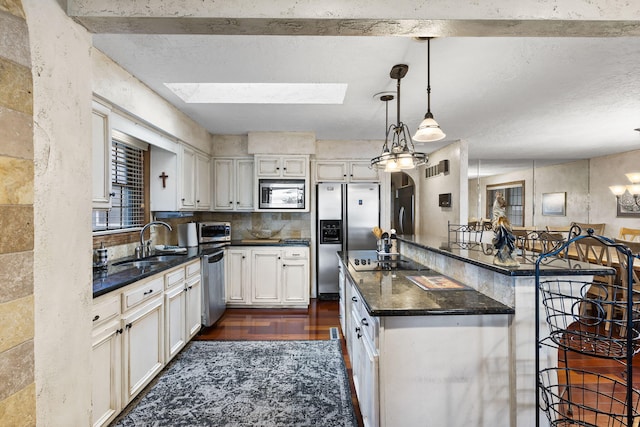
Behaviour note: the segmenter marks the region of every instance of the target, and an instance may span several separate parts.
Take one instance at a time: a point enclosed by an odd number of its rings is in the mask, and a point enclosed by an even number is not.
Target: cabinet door
[[[121,358],[122,330],[119,318],[93,329],[92,359],[92,425],[96,427],[106,425],[119,413],[121,406],[121,397],[122,391],[121,386],[122,368]]]
[[[251,159],[238,159],[236,162],[236,176],[235,174],[236,181],[235,194],[236,210],[253,210],[254,208],[253,190],[254,186],[254,161]]]
[[[230,210],[234,209],[234,159],[214,159],[214,202],[213,209],[219,211]]]
[[[160,372],[164,365],[164,327],[163,298],[159,297],[139,309],[123,317],[124,331],[123,335],[124,347],[124,386],[123,407],[148,384],[155,375]]]
[[[309,301],[309,285],[310,281],[309,276],[308,260],[282,260],[282,278],[283,292],[282,300],[285,304],[290,303],[307,305]]]
[[[195,180],[196,158],[196,152],[185,146],[182,146],[181,173],[180,172],[181,182],[181,193],[180,200],[182,209],[195,209]]]
[[[226,301],[229,304],[245,304],[250,301],[247,288],[250,278],[250,270],[249,257],[250,251],[239,249],[230,249],[225,251],[225,279]]]
[[[346,299],[347,297],[346,292],[344,267],[340,263],[339,266],[339,318],[342,334],[346,337],[346,311],[347,306]]]
[[[165,293],[165,337],[166,345],[165,360],[168,362],[183,348],[187,341],[185,321],[186,319],[186,293],[183,281],[183,286],[178,286]]]
[[[209,210],[211,207],[212,190],[211,181],[211,162],[209,157],[198,152],[196,155],[196,197],[195,195],[196,203],[196,208],[199,210]]]
[[[194,337],[200,329],[202,324],[201,318],[202,308],[202,285],[201,276],[199,275],[189,280],[186,284],[186,329],[187,341]]]
[[[267,304],[279,304],[281,300],[280,289],[280,273],[281,269],[280,262],[280,250],[252,250],[252,263],[251,267],[252,275],[251,286],[253,291],[252,298],[252,303]]]
[[[351,182],[379,182],[378,170],[370,168],[370,162],[350,162],[350,167],[349,178]]]
[[[93,102],[92,121],[92,182],[93,208],[107,209],[111,207],[111,138],[111,133],[109,121],[110,110],[101,104]]]
[[[377,426],[379,417],[378,371],[378,355],[372,345],[372,343],[363,336],[360,340],[362,352],[361,356],[359,360],[360,366],[360,381],[361,385],[358,397],[364,426]]]
[[[281,177],[281,160],[279,156],[255,156],[256,175],[259,177]]]
[[[325,181],[330,182],[347,182],[347,163],[342,161],[317,161],[316,164],[316,182],[321,182]]]
[[[284,156],[282,159],[282,177],[294,177],[303,178],[307,176],[308,162],[308,158],[304,157]]]

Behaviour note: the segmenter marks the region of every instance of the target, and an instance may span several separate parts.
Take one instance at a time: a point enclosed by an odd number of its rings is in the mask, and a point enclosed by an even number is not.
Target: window
[[[488,185],[486,189],[487,217],[492,219],[493,215],[493,205],[497,193],[502,193],[507,204],[506,213],[509,220],[513,226],[524,226],[524,181],[518,181],[516,182],[505,183],[493,185]]]
[[[144,207],[145,193],[144,178],[145,174],[144,159],[145,150],[137,146],[124,143],[124,138],[116,138],[118,133],[114,131],[114,137],[112,141],[111,158],[111,173],[112,187],[111,208],[106,210],[98,209],[93,209],[93,232],[101,231],[120,230],[142,227],[145,222],[145,211]]]

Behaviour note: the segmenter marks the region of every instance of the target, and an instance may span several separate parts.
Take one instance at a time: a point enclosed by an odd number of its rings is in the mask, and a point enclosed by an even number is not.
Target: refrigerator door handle
[[[404,206],[401,206],[399,212],[399,222],[400,234],[404,234],[404,222],[405,210]]]

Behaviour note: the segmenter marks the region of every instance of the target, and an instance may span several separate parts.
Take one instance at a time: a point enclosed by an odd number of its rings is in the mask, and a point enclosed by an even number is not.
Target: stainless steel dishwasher
[[[224,249],[217,249],[208,254],[205,253],[202,257],[203,285],[202,288],[203,295],[202,308],[202,324],[206,327],[213,325],[222,315],[226,308],[224,284]]]

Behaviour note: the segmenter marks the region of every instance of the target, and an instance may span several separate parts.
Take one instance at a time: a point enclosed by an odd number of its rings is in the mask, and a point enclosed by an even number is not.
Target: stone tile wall
[[[34,340],[33,252],[34,238],[33,219],[34,179],[33,132],[33,87],[27,25],[20,0],[0,0],[0,326],[0,420],[2,425],[35,425]]]

